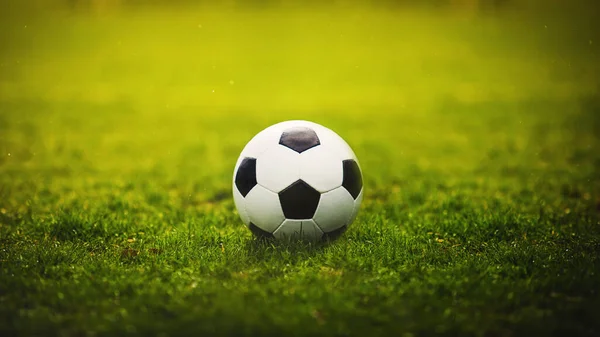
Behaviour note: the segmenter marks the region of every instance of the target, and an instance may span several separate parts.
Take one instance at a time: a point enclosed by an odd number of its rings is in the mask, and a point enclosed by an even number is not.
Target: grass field
[[[212,10],[193,8],[162,8],[95,15],[63,12],[2,14],[0,46],[0,335],[141,335],[412,336],[425,335],[510,336],[524,335],[589,336],[600,334],[600,64],[600,37],[591,16],[511,12],[475,16],[419,10],[331,9]],[[365,199],[357,220],[339,240],[329,245],[281,244],[256,241],[238,218],[231,196],[232,169],[243,146],[256,133],[271,124],[288,119],[309,119],[334,129],[354,148],[364,172]]]

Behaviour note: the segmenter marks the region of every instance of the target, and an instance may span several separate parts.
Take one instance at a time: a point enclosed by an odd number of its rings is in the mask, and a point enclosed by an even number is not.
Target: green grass
[[[321,10],[224,11],[195,9],[151,10],[96,16],[59,12],[40,15],[14,15],[1,21],[0,54],[0,331],[1,335],[196,335],[359,336],[465,335],[482,336],[547,335],[594,335],[599,333],[600,281],[600,98],[599,35],[588,16],[530,15],[514,12],[474,17],[425,11]],[[335,129],[354,149],[364,170],[365,201],[356,221],[338,241],[327,245],[283,244],[256,241],[237,216],[230,194],[233,165],[243,146],[253,135],[269,125],[285,119],[309,119]]]

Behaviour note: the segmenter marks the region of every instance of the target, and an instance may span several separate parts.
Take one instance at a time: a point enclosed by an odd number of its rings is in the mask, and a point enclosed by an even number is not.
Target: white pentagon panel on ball
[[[295,240],[300,239],[310,241],[316,241],[322,238],[323,232],[312,220],[298,220],[286,219],[273,233],[274,237],[280,240]]]
[[[349,221],[353,213],[355,201],[347,190],[343,186],[322,194],[320,201],[315,214],[313,218],[316,223],[323,231],[327,233],[349,224]]]
[[[234,173],[239,166],[241,162],[245,157],[256,158],[261,154],[265,152],[269,148],[277,146],[281,132],[277,128],[269,127],[259,133],[250,140],[244,148],[241,153],[236,163]]]
[[[323,231],[319,228],[313,220],[303,220],[302,223],[302,237],[305,239],[309,240],[316,241],[321,239],[323,235]]]
[[[234,184],[233,189],[234,204],[240,216],[240,217],[247,226],[250,222],[245,206],[245,200],[244,198]]]
[[[320,145],[304,152],[300,156],[300,178],[321,193],[329,191],[341,186],[343,181],[343,167],[342,162],[335,154],[335,149],[332,149],[328,146]]]
[[[352,214],[348,223],[349,224],[353,223],[356,218],[358,213],[360,209],[363,198],[363,191],[362,189],[359,195],[355,201],[354,199],[354,204],[352,212]]]
[[[259,185],[257,185],[247,194],[244,200],[245,204],[245,209],[250,222],[265,231],[272,233],[275,229],[279,227],[285,218],[277,194]]]
[[[284,131],[286,129],[297,127],[311,127],[317,124],[308,121],[300,120],[290,120],[288,121],[281,122],[270,127],[275,129],[280,133]]]
[[[278,145],[269,149],[257,158],[256,170],[257,180],[258,184],[268,189],[273,192],[278,193],[300,178],[300,159],[299,154],[283,146]]]

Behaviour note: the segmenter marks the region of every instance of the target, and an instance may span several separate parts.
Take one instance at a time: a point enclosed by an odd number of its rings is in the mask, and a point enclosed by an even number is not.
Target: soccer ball
[[[361,169],[354,153],[345,141],[333,131],[316,123],[305,121],[287,121],[270,126],[253,137],[242,151],[234,169],[233,180],[233,197],[238,212],[242,220],[256,236],[284,239],[316,241],[325,238],[335,239],[344,232],[355,219],[363,197],[363,185]]]

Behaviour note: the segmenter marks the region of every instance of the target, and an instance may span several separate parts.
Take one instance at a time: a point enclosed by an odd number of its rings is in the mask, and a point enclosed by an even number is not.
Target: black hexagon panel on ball
[[[235,179],[235,185],[244,198],[256,184],[257,186],[256,171],[256,158],[244,158],[239,166]]]
[[[352,196],[356,200],[359,195],[363,185],[362,176],[360,169],[356,161],[351,159],[349,160],[343,160],[343,181],[342,185]]]
[[[279,197],[284,214],[287,219],[311,219],[314,215],[320,200],[320,193],[312,187],[302,180],[298,180],[279,193]]]
[[[283,132],[280,138],[279,144],[287,147],[299,153],[301,153],[309,149],[320,145],[320,141],[315,131],[309,128],[305,127],[295,127],[286,130]]]

